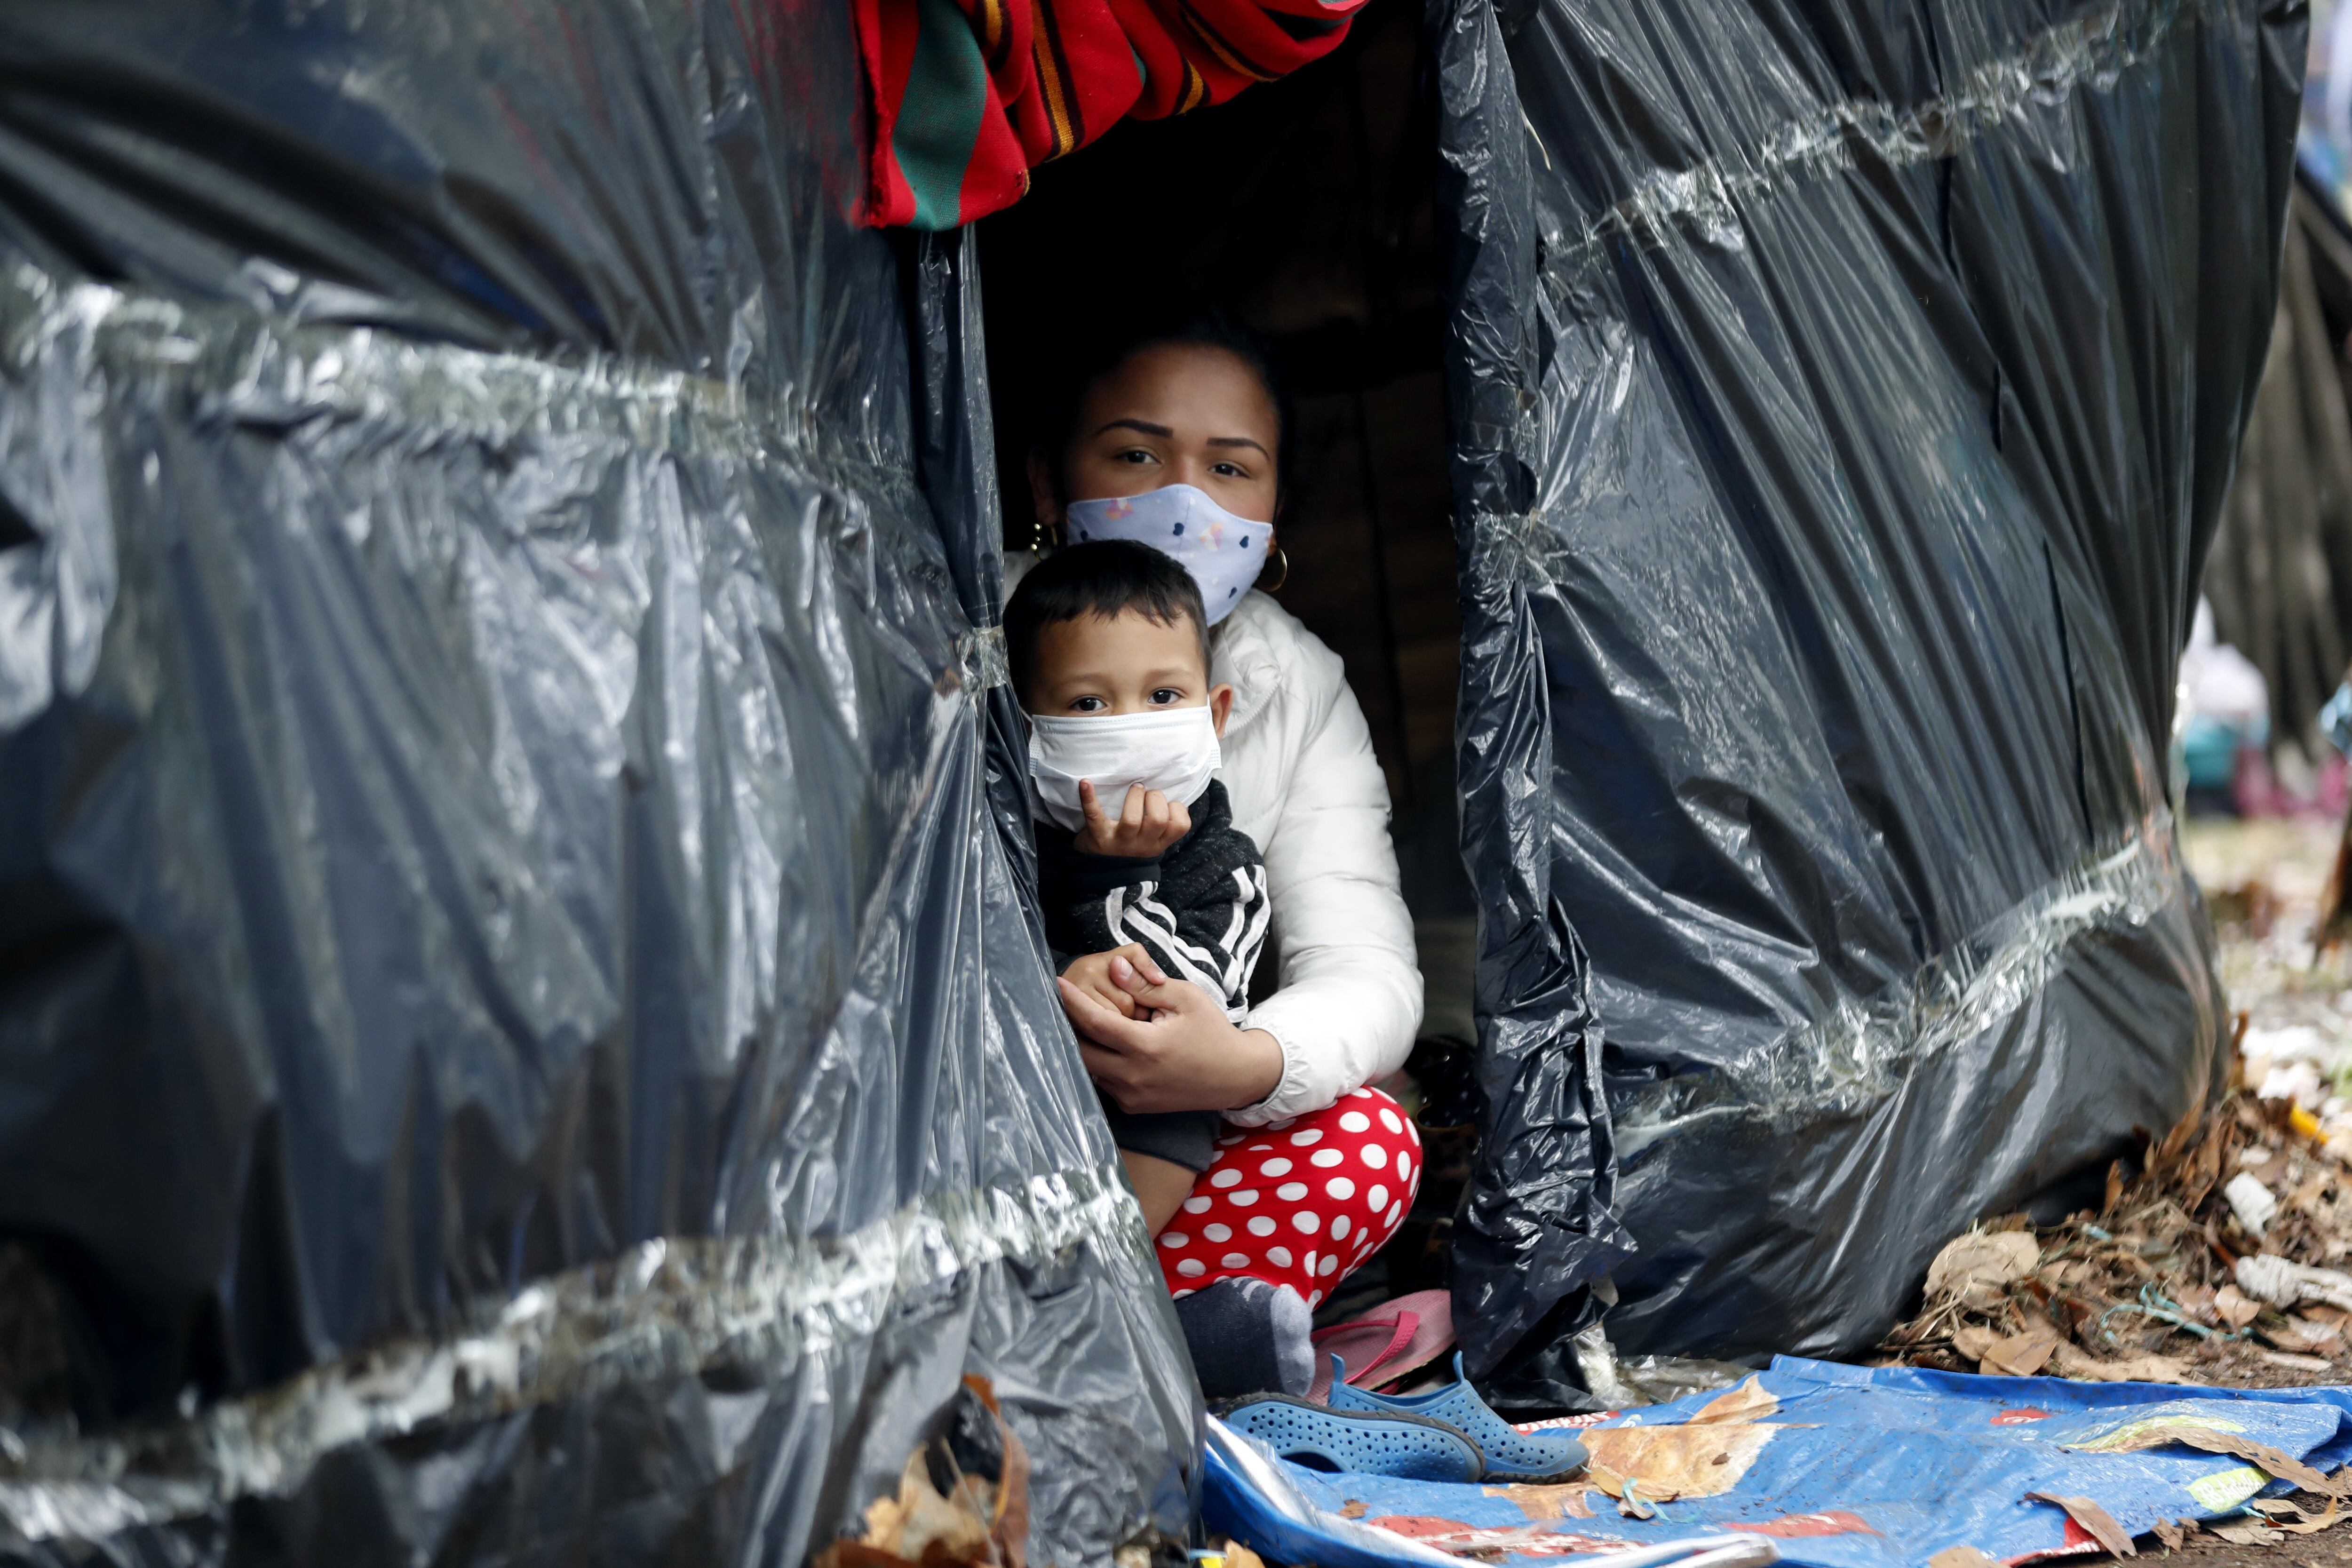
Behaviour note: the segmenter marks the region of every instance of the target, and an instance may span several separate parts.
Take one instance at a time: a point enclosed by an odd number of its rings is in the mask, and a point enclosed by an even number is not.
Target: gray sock
[[[1252,1393],[1278,1392],[1304,1396],[1312,1382],[1311,1310],[1295,1289],[1248,1276],[1223,1279],[1174,1303],[1205,1396],[1212,1399],[1231,1398]]]

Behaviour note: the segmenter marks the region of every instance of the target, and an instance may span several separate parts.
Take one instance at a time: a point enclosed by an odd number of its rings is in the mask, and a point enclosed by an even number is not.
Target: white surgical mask
[[[1214,626],[1231,612],[1264,569],[1273,525],[1244,519],[1227,511],[1196,486],[1176,483],[1132,496],[1071,502],[1066,510],[1066,534],[1072,543],[1115,538],[1147,544],[1176,559],[1192,575],[1201,591],[1208,623]]]
[[[1205,791],[1223,758],[1212,710],[1206,705],[1104,716],[1030,716],[1029,751],[1040,816],[1075,833],[1086,824],[1077,785],[1090,780],[1105,815],[1118,818],[1130,784],[1161,792],[1173,803],[1190,805]]]

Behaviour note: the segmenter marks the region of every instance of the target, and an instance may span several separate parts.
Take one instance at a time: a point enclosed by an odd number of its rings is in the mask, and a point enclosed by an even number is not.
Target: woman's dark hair
[[[1260,380],[1275,407],[1278,424],[1276,463],[1276,513],[1279,518],[1291,493],[1296,443],[1296,410],[1289,388],[1267,340],[1218,305],[1194,303],[1138,326],[1129,321],[1124,331],[1102,333],[1083,347],[1046,404],[1037,442],[1057,490],[1063,484],[1061,467],[1085,394],[1095,383],[1148,348],[1192,345],[1223,352],[1241,361]]]
[[[1025,702],[1034,668],[1037,644],[1043,628],[1090,615],[1110,617],[1133,609],[1159,625],[1172,626],[1188,618],[1199,636],[1204,671],[1211,662],[1205,610],[1196,581],[1174,558],[1148,545],[1122,539],[1081,542],[1055,552],[1024,574],[1006,605],[1003,622],[1014,694]]]

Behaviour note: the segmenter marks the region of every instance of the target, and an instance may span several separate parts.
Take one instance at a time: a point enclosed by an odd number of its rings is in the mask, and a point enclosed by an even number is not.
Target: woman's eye
[[[1245,471],[1237,465],[1228,462],[1221,462],[1212,466],[1211,471],[1222,477],[1234,478],[1247,478]]]
[[[1113,461],[1138,466],[1156,460],[1156,455],[1148,449],[1140,448],[1132,448],[1118,452]]]
[[[1161,688],[1151,691],[1150,700],[1153,705],[1170,705],[1182,701],[1182,692],[1175,689]]]

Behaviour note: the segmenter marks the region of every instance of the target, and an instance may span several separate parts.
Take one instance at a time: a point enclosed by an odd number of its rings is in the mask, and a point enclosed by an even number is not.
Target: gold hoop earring
[[[1057,550],[1060,546],[1061,525],[1056,524],[1049,525],[1043,518],[1033,518],[1033,531],[1032,553],[1042,562],[1050,547]]]
[[[1290,570],[1290,565],[1286,550],[1277,544],[1276,551],[1279,563],[1281,574],[1276,582],[1262,590],[1270,594],[1279,592],[1286,583]]]

